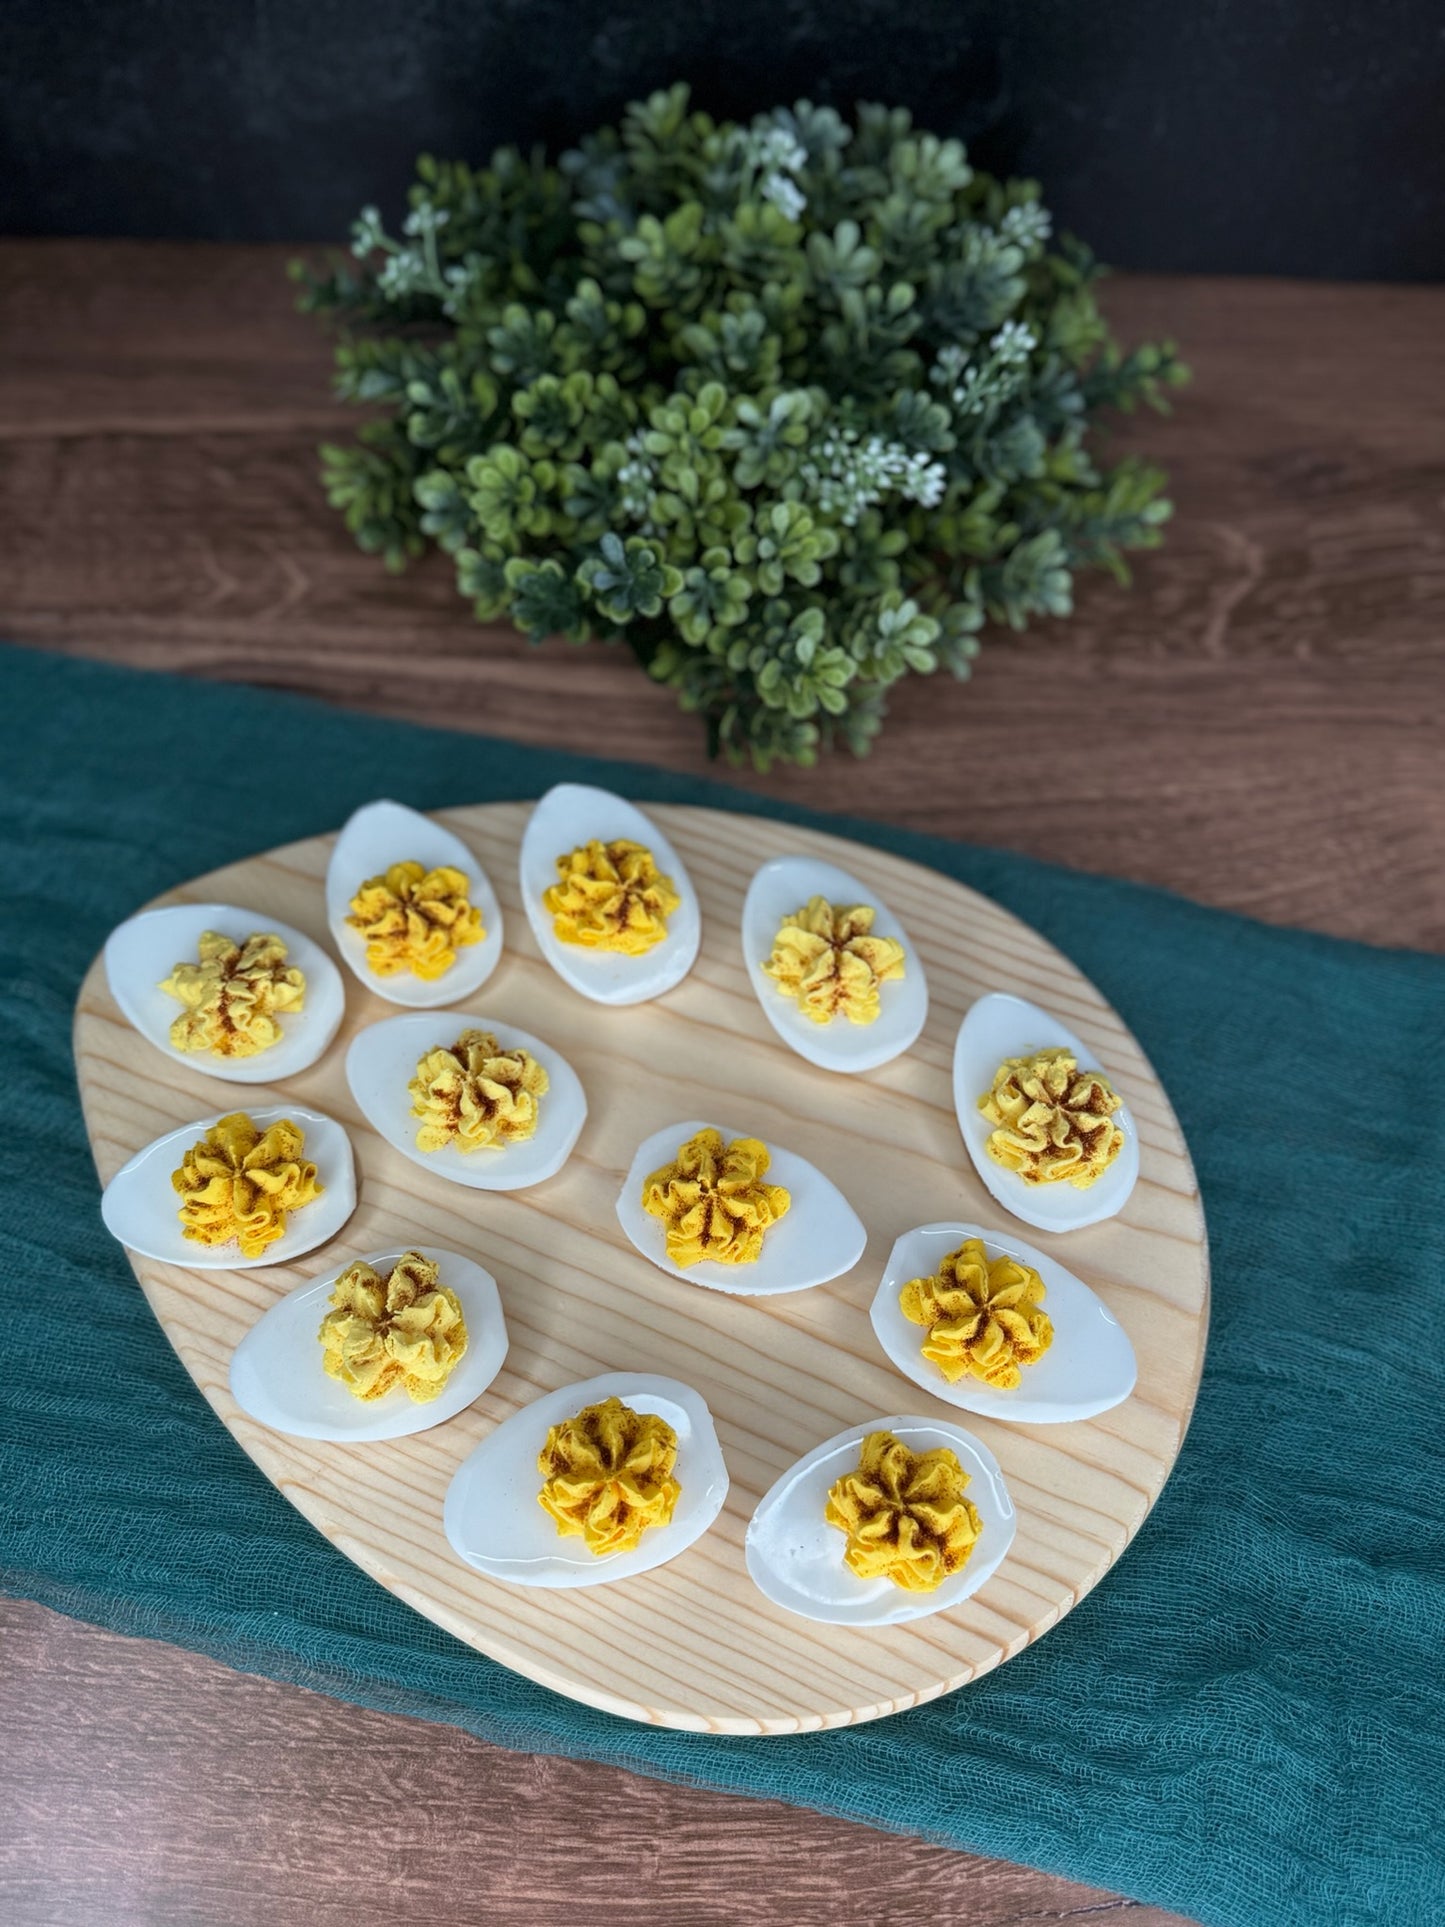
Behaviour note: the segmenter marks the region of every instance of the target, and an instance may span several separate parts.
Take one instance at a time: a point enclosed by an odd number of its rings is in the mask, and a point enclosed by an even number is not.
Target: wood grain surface
[[[905,690],[874,758],[751,785],[1162,884],[1271,919],[1377,940],[1445,948],[1445,756],[1445,467],[1437,411],[1445,374],[1445,290],[1128,276],[1109,284],[1105,304],[1122,332],[1177,335],[1197,375],[1172,420],[1125,423],[1117,442],[1167,462],[1177,513],[1164,550],[1140,560],[1131,592],[1087,585],[1072,620],[987,649],[970,686]],[[806,1813],[641,1782],[602,1768],[520,1760],[459,1735],[239,1677],[175,1648],[118,1639],[20,1603],[0,1601],[0,1913],[23,1927],[328,1923],[360,1903],[344,1865],[375,1836],[373,1787],[458,1789],[446,1811],[462,1864],[405,1848],[369,1874],[396,1923],[554,1921],[579,1902],[600,1921],[892,1923],[1062,1921],[1114,1909],[1149,1927],[1166,1917],[1030,1871],[889,1844]],[[142,665],[304,689],[343,703],[537,739],[587,742],[600,719],[618,751],[685,768],[701,767],[692,726],[612,652],[541,650],[470,624],[441,565],[393,581],[353,549],[315,488],[315,444],[354,419],[327,399],[328,350],[291,305],[280,250],[80,242],[0,243],[0,633]],[[1066,778],[1068,808],[1023,817],[976,776],[1000,736],[1036,731]],[[556,672],[586,701],[538,719]]]
[[[132,1263],[160,1323],[212,1407],[267,1476],[329,1539],[373,1577],[456,1636],[551,1688],[623,1716],[695,1731],[766,1734],[859,1722],[935,1697],[990,1669],[1051,1628],[1103,1574],[1137,1530],[1174,1462],[1194,1402],[1207,1330],[1208,1254],[1193,1167],[1167,1100],[1135,1040],[1073,965],[1001,907],[932,871],[865,847],[750,817],[668,806],[651,812],[686,864],[702,909],[702,949],[690,975],[663,999],[605,1010],[574,993],[542,958],[521,901],[516,860],[528,807],[509,803],[448,811],[441,819],[480,860],[503,904],[507,945],[493,978],[436,1023],[450,1037],[468,1015],[515,1024],[554,1046],[581,1076],[590,1108],[582,1139],[559,1176],[524,1191],[478,1195],[408,1161],[363,1118],[347,1086],[343,1060],[353,1036],[396,1010],[346,973],[347,1017],[320,1062],[279,1086],[247,1086],[248,1102],[305,1102],[346,1124],[358,1159],[360,1207],[336,1240],[292,1265],[197,1273],[132,1254]],[[1139,1359],[1139,1386],[1124,1404],[1087,1422],[1024,1427],[963,1413],[903,1379],[875,1341],[867,1313],[890,1246],[908,1228],[952,1217],[1010,1228],[969,1163],[953,1111],[951,1048],[965,1009],[988,990],[1013,990],[1046,1008],[1097,1053],[1128,1102],[1140,1144],[1140,1181],[1121,1214],[1105,1223],[1047,1239],[1049,1252],[1083,1276],[1124,1325]],[[716,1423],[732,1483],[719,1521],[681,1558],[622,1584],[569,1591],[508,1586],[470,1571],[451,1551],[441,1526],[445,1490],[461,1462],[495,1425],[538,1396],[604,1370],[677,1377],[703,1395]],[[1001,1569],[966,1603],[923,1621],[881,1628],[820,1627],[763,1599],[743,1566],[743,1532],[760,1497],[800,1456],[850,1425],[902,1412],[963,1423],[997,1456],[1018,1513],[1018,1535]],[[228,1390],[231,1352],[263,1312],[302,1281],[332,1275],[357,1254],[417,1243],[460,1251],[498,1276],[512,1345],[501,1374],[469,1410],[415,1437],[364,1447],[288,1438],[241,1413]],[[841,1279],[803,1292],[749,1301],[673,1279],[637,1254],[616,1222],[615,1202],[637,1146],[671,1121],[711,1115],[803,1155],[837,1183],[869,1228],[867,1252]],[[845,868],[902,920],[929,980],[928,1024],[910,1052],[865,1077],[839,1076],[806,1063],[777,1038],[755,998],[738,943],[743,897],[758,863],[782,854],[812,855]],[[75,1053],[87,1124],[103,1181],[153,1138],[216,1109],[216,1080],[148,1044],[117,1010],[97,960],[78,1001]],[[165,899],[235,903],[328,944],[324,889],[332,837],[292,845],[199,878]]]
[[[450,1728],[392,1717],[242,1674],[154,1642],[119,1638],[16,1601],[5,1608],[0,1698],[5,1740],[0,1755],[0,1916],[8,1927],[554,1927],[583,1918],[593,1927],[1026,1927],[1186,1927],[1174,1915],[1028,1870],[894,1837],[775,1803],[667,1786],[604,1766],[504,1752]]]
[[[1122,275],[1106,285],[1106,305],[1122,337],[1177,336],[1197,376],[1170,419],[1125,419],[1113,441],[1167,466],[1178,511],[1163,550],[1138,560],[1133,588],[1085,580],[1073,619],[987,640],[971,685],[911,678],[871,759],[740,781],[753,788],[1179,888],[1202,900],[1377,941],[1445,946],[1445,760],[1438,751],[1445,691],[1445,459],[1438,414],[1445,383],[1445,290]],[[616,648],[532,647],[508,630],[476,628],[441,557],[394,578],[352,547],[317,486],[316,444],[354,428],[357,412],[329,401],[329,350],[315,323],[293,313],[283,250],[123,243],[0,243],[0,623],[11,637],[147,665],[297,689],[383,712],[701,770],[699,729]],[[1058,801],[1034,813],[985,775],[1005,739],[1045,747]]]

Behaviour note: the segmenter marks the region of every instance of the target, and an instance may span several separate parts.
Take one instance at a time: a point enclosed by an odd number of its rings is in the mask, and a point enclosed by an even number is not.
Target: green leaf
[[[625,637],[641,666],[703,724],[710,749],[735,761],[811,763],[829,745],[864,754],[884,722],[886,690],[907,675],[969,673],[982,637],[1070,611],[1076,572],[1101,567],[1125,579],[1129,555],[1159,543],[1170,512],[1163,476],[1139,458],[1107,463],[1097,445],[1102,411],[1164,406],[1187,374],[1171,342],[1116,344],[1096,301],[1097,264],[1082,242],[1054,234],[1036,184],[975,173],[960,143],[914,127],[907,111],[869,104],[852,121],[804,100],[739,123],[713,120],[678,85],[654,94],[556,160],[503,146],[483,167],[423,155],[397,233],[364,209],[349,254],[293,270],[300,305],[335,330],[335,392],[367,413],[352,441],[322,450],[323,487],[359,546],[395,569],[432,546],[453,556],[459,590],[482,621],[505,615],[529,636]]]

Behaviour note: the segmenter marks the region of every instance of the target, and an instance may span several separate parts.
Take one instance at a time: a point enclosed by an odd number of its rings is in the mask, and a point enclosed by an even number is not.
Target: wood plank
[[[26,1603],[0,1601],[3,1826],[0,1830],[0,1910],[8,1927],[465,1927],[550,1927],[580,1915],[598,1927],[970,1927],[1184,1926],[1173,1915],[1041,1874],[766,1802],[669,1786],[604,1766],[501,1751],[454,1729],[386,1715],[231,1671],[199,1656],[83,1626]]]
[[[1184,889],[1202,900],[1377,941],[1445,947],[1445,765],[1436,738],[1445,702],[1445,472],[1432,426],[1445,371],[1445,291],[1129,276],[1108,284],[1108,306],[1123,335],[1177,334],[1198,374],[1171,420],[1126,421],[1114,445],[1142,450],[1170,467],[1178,513],[1165,549],[1140,561],[1133,590],[1088,582],[1073,620],[990,643],[968,687],[914,681],[898,695],[884,740],[865,765],[838,756],[816,771],[729,776],[747,787]],[[703,771],[697,728],[616,649],[544,646],[471,623],[440,557],[396,580],[352,548],[316,486],[314,445],[353,418],[327,399],[328,352],[313,323],[291,312],[283,250],[115,243],[0,243],[0,627],[12,637],[150,666],[296,689],[389,713]],[[985,775],[1001,742],[1025,736],[1048,747],[1064,806],[1031,816]]]
[[[331,1246],[287,1266],[196,1273],[131,1254],[132,1265],[166,1334],[223,1423],[287,1498],[361,1568],[453,1634],[546,1686],[623,1716],[686,1729],[757,1735],[857,1723],[928,1700],[992,1669],[1051,1628],[1095,1584],[1136,1533],[1179,1452],[1202,1369],[1209,1289],[1205,1232],[1193,1169],[1171,1108],[1140,1048],[1094,988],[1055,949],[999,906],[942,876],[874,850],[749,817],[667,806],[651,812],[686,864],[702,909],[702,948],[690,976],[662,1000],[606,1011],[571,991],[542,959],[520,898],[516,858],[528,807],[507,803],[446,813],[491,879],[505,914],[506,948],[495,975],[460,1007],[436,1013],[439,1042],[461,1029],[463,1013],[514,1023],[555,1047],[580,1075],[590,1103],[586,1130],[564,1171],[541,1186],[485,1199],[403,1158],[359,1112],[343,1073],[350,1039],[396,1009],[347,975],[347,1017],[319,1063],[279,1087],[246,1086],[249,1103],[301,1101],[346,1124],[357,1157],[362,1201]],[[1139,1386],[1126,1402],[1088,1422],[1026,1426],[964,1413],[902,1379],[878,1345],[867,1312],[893,1240],[914,1226],[949,1219],[1008,1224],[966,1159],[954,1113],[951,1048],[965,1009],[995,988],[1036,1000],[1099,1055],[1129,1104],[1141,1151],[1140,1182],[1118,1217],[1046,1240],[1119,1317],[1139,1358]],[[687,1554],[623,1584],[562,1591],[509,1586],[476,1575],[453,1555],[441,1527],[445,1489],[464,1458],[494,1426],[542,1394],[605,1370],[651,1372],[692,1385],[713,1413],[732,1482],[721,1518]],[[1001,1569],[961,1606],[926,1620],[880,1628],[823,1627],[764,1601],[743,1566],[743,1532],[762,1494],[802,1455],[849,1426],[899,1412],[964,1423],[998,1458],[1018,1513],[1018,1535]],[[289,1438],[251,1421],[229,1394],[230,1354],[264,1311],[304,1280],[332,1276],[354,1256],[415,1243],[461,1252],[498,1276],[512,1346],[502,1373],[472,1408],[430,1431],[371,1449]],[[869,1228],[869,1249],[845,1276],[805,1292],[752,1300],[679,1283],[641,1259],[617,1226],[614,1203],[637,1146],[671,1121],[709,1115],[803,1155],[835,1181]],[[757,1006],[738,943],[743,894],[759,863],[780,854],[813,855],[847,869],[901,918],[928,978],[929,1020],[912,1050],[865,1078],[820,1071],[786,1048]],[[97,962],[80,994],[75,1049],[87,1124],[103,1181],[152,1138],[216,1111],[230,1089],[147,1043],[118,1012]],[[316,838],[197,879],[169,899],[241,903],[327,943],[324,880],[333,838]]]

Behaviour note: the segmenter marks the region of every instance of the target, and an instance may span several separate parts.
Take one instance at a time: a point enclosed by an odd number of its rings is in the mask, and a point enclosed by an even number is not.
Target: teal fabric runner
[[[157,1328],[119,1248],[105,1235],[69,1057],[72,1004],[82,975],[111,926],[167,885],[272,845],[332,828],[379,790],[424,807],[534,796],[560,777],[599,779],[643,800],[683,800],[815,820],[696,780],[336,713],[295,699],[139,675],[0,649],[0,807],[6,875],[0,949],[6,1127],[0,1217],[7,1337],[0,1379],[0,1588],[109,1627],[178,1642],[236,1666],[382,1708],[453,1723],[508,1747],[583,1756],[678,1780],[783,1799],[1067,1874],[1228,1927],[1420,1927],[1445,1920],[1445,1859],[1438,1816],[1445,1776],[1445,1109],[1433,1080],[1445,1054],[1445,962],[1270,929],[1158,893],[869,825],[828,823],[987,890],[1066,949],[1121,1011],[1162,1073],[1192,1145],[1211,1227],[1215,1295],[1210,1353],[1191,1434],[1161,1501],[1117,1569],[1047,1638],[989,1677],[939,1702],[851,1731],[759,1741],[643,1729],[554,1696],[465,1648],[365,1578],[282,1500],[211,1415]],[[255,755],[283,780],[254,782]]]

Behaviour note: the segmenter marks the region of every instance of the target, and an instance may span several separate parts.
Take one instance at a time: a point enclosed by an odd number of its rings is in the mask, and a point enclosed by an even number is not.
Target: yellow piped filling
[[[774,939],[771,955],[762,968],[775,982],[780,993],[792,998],[809,1019],[823,1026],[839,1016],[858,1026],[874,1023],[881,1012],[880,993],[883,983],[902,979],[906,973],[904,947],[895,939],[871,935],[877,911],[871,906],[836,907],[821,895],[812,897],[804,908],[784,918]]]
[[[727,1144],[719,1131],[708,1127],[681,1145],[674,1160],[650,1174],[643,1183],[642,1208],[664,1223],[667,1256],[681,1268],[706,1260],[732,1265],[751,1263],[759,1257],[767,1230],[785,1215],[792,1200],[786,1188],[764,1182],[771,1160],[767,1147],[755,1138],[738,1138]]]
[[[871,1432],[862,1443],[858,1468],[837,1480],[828,1493],[825,1521],[847,1534],[843,1561],[860,1580],[885,1578],[909,1593],[933,1591],[968,1562],[983,1528],[980,1514],[963,1493],[970,1480],[953,1451],[941,1447],[917,1455],[888,1431]]]
[[[903,1286],[899,1303],[906,1318],[928,1330],[921,1349],[923,1356],[939,1367],[950,1384],[970,1374],[997,1389],[1013,1389],[1020,1383],[1022,1369],[1036,1362],[1050,1346],[1054,1336],[1052,1322],[1040,1306],[1046,1291],[1040,1273],[1008,1255],[989,1261],[983,1241],[973,1237],[942,1260],[935,1275],[911,1280]]]
[[[481,942],[485,934],[480,911],[469,902],[469,880],[463,872],[449,865],[426,870],[420,862],[409,860],[391,865],[383,874],[366,880],[351,900],[346,922],[365,938],[367,967],[381,978],[408,972],[425,981],[437,981],[455,964],[457,950]]]
[[[431,1402],[439,1395],[467,1349],[468,1338],[462,1306],[455,1292],[441,1284],[438,1267],[415,1250],[406,1252],[385,1278],[364,1261],[355,1262],[337,1280],[329,1300],[332,1306],[319,1328],[325,1371],[363,1402],[378,1399],[400,1386],[415,1403]]]
[[[198,962],[178,962],[159,987],[186,1007],[169,1028],[171,1046],[183,1052],[208,1051],[223,1058],[251,1057],[276,1044],[282,1036],[279,1015],[302,1010],[305,987],[303,971],[286,963],[287,947],[280,937],[269,933],[250,934],[241,945],[214,931],[204,931],[198,942]]]
[[[1003,1062],[995,1073],[991,1090],[978,1099],[978,1108],[996,1127],[984,1146],[991,1159],[1032,1185],[1066,1182],[1081,1190],[1092,1186],[1121,1152],[1126,1134],[1112,1119],[1123,1103],[1101,1072],[1081,1069],[1072,1051],[1056,1046]]]
[[[661,874],[649,849],[625,838],[606,842],[594,839],[557,859],[559,882],[544,893],[543,905],[553,917],[555,935],[563,943],[635,956],[644,954],[666,938],[668,917],[680,907],[681,899],[668,876]]]
[[[172,1185],[182,1200],[178,1213],[184,1238],[210,1248],[236,1242],[245,1258],[256,1258],[285,1233],[287,1214],[312,1202],[324,1189],[316,1181],[316,1165],[303,1160],[304,1131],[290,1120],[277,1120],[262,1132],[245,1113],[234,1113],[220,1119],[184,1155],[181,1166],[172,1174]]]
[[[544,1481],[538,1501],[555,1522],[560,1536],[581,1536],[590,1552],[600,1557],[635,1550],[647,1530],[670,1523],[682,1488],[674,1475],[678,1448],[675,1430],[657,1415],[639,1413],[613,1396],[550,1428],[537,1464]]]
[[[467,1028],[452,1047],[431,1050],[418,1061],[416,1074],[408,1086],[413,1116],[422,1119],[416,1142],[423,1152],[436,1152],[452,1144],[461,1152],[500,1148],[532,1137],[537,1130],[540,1100],[550,1087],[546,1070],[527,1050],[503,1050],[493,1033]]]

